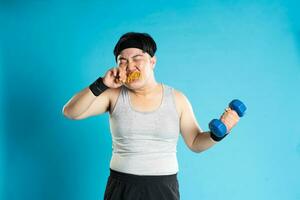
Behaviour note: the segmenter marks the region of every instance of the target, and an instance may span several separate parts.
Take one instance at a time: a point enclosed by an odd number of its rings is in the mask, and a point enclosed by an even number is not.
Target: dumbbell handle
[[[225,125],[223,124],[221,120],[217,119],[213,119],[209,124],[209,128],[213,134],[217,137],[222,138],[227,133],[227,129]],[[244,103],[236,98],[229,103],[229,107],[236,112],[239,116],[240,117],[244,116],[246,109],[247,109]]]

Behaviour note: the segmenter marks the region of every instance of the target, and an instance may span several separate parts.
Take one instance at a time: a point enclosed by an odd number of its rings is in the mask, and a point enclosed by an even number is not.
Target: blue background
[[[158,81],[172,86],[181,91],[189,98],[201,128],[207,130],[209,121],[220,116],[229,102],[236,97],[243,100],[248,107],[248,112],[227,138],[212,148],[200,154],[194,153],[187,148],[181,136],[178,145],[179,177],[181,200],[203,199],[207,200],[268,199],[300,199],[300,133],[299,129],[300,95],[300,5],[295,1],[274,0],[254,1],[111,1],[1,1],[0,84],[0,199],[9,200],[58,200],[62,199],[87,200],[102,199],[108,175],[112,147],[107,114],[78,121],[68,120],[62,114],[62,107],[73,95],[87,86],[111,67],[115,66],[112,50],[121,35],[128,31],[148,32],[156,40],[158,47],[155,73]]]

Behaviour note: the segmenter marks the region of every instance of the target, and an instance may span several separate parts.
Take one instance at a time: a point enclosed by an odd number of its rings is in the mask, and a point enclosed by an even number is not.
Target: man
[[[190,103],[183,93],[167,85],[156,82],[154,74],[154,68],[156,64],[156,43],[150,35],[145,33],[130,32],[121,36],[114,49],[114,54],[118,66],[108,70],[104,76],[99,78],[88,87],[72,97],[64,107],[63,113],[67,118],[78,120],[108,112],[110,116],[110,126],[113,143],[113,152],[110,164],[110,175],[107,182],[104,200],[118,200],[122,199],[129,200],[141,199],[146,200],[175,200],[180,199],[179,186],[177,179],[178,166],[176,154],[176,147],[180,132],[187,146],[194,152],[201,152],[211,147],[224,138],[218,138],[209,131],[204,133],[197,123]],[[237,113],[228,107],[220,118],[225,125],[229,133],[239,120]]]

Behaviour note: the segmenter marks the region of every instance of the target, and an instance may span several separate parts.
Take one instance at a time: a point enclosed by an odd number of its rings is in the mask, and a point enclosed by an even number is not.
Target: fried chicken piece
[[[135,80],[139,79],[141,77],[141,73],[137,71],[135,71],[131,73],[127,76],[126,82],[127,84],[133,82]]]

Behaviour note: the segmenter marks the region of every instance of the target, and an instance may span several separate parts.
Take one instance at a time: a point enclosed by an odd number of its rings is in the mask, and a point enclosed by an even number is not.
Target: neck
[[[153,80],[149,80],[145,85],[140,88],[133,90],[131,90],[132,93],[137,96],[142,97],[147,97],[151,95],[157,88],[159,84],[160,83],[157,83],[155,79],[151,79]]]

